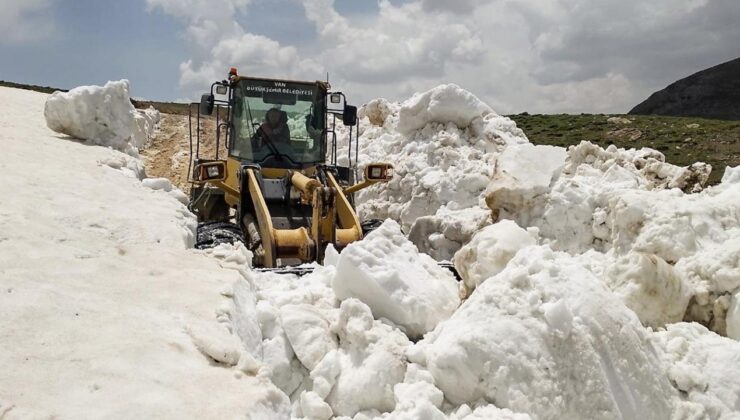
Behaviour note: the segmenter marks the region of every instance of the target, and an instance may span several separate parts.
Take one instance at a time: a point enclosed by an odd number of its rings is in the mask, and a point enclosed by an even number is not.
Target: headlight
[[[206,162],[196,164],[193,173],[194,181],[197,182],[218,181],[222,181],[225,179],[226,171],[226,161],[208,161]]]
[[[372,163],[367,166],[365,170],[365,178],[370,181],[378,181],[382,182],[389,181],[393,176],[393,166],[388,163]]]

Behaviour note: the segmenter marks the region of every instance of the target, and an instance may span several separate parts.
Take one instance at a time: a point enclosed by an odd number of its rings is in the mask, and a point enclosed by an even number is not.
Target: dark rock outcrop
[[[678,81],[659,91],[652,94],[649,98],[632,109],[629,114],[650,115],[683,116],[733,120],[740,120],[740,58],[739,58],[699,72]]]

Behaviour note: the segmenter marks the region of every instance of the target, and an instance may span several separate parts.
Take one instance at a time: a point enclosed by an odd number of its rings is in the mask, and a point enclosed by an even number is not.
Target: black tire
[[[361,226],[363,234],[363,237],[381,226],[383,222],[383,220],[379,219],[369,219],[361,222]]]
[[[196,239],[195,248],[200,249],[204,249],[211,248],[224,243],[234,244],[240,242],[246,245],[244,236],[240,228],[235,224],[230,222],[216,221],[202,223],[198,225]]]

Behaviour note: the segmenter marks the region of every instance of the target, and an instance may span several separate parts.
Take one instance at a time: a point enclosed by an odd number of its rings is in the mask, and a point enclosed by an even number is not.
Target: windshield
[[[322,139],[325,121],[324,112],[324,100],[325,94],[316,84],[244,79],[239,81],[234,89],[233,121],[234,125],[234,135],[231,144],[231,155],[252,162],[260,163],[271,157],[276,158],[286,158],[292,163],[315,163],[324,161],[325,143]]]

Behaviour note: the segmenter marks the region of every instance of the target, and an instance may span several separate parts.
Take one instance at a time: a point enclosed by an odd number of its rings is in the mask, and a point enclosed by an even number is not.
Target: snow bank
[[[661,364],[648,340],[648,335],[632,312],[613,298],[610,291],[574,257],[541,246],[521,249],[502,271],[481,284],[455,314],[419,343],[422,363],[426,365],[447,400],[454,404],[471,403],[484,399],[500,407],[531,414],[538,418],[669,418],[673,409],[672,400],[677,396],[663,373]]]
[[[191,252],[193,221],[166,179],[146,179],[138,161],[113,150],[56,140],[40,121],[6,143],[3,157],[12,166],[6,189],[28,182],[18,164],[33,151],[40,155],[38,172],[50,181],[22,191],[0,231],[0,261],[15,277],[0,276],[3,288],[0,320],[21,352],[0,348],[0,357],[12,380],[0,382],[0,398],[35,414],[74,400],[76,409],[65,408],[61,416],[78,417],[89,407],[102,407],[109,418],[128,410],[141,417],[168,413],[227,416],[248,412],[255,418],[460,419],[721,417],[738,413],[737,343],[695,324],[672,323],[691,318],[736,338],[740,333],[740,221],[740,169],[728,167],[721,185],[702,190],[709,167],[700,163],[683,169],[664,162],[663,155],[650,149],[627,150],[584,143],[568,150],[531,145],[510,119],[499,116],[473,95],[453,85],[443,85],[398,104],[376,99],[362,108],[361,163],[383,160],[395,163],[397,176],[392,182],[362,191],[356,198],[365,217],[392,218],[363,240],[337,252],[329,248],[324,264],[305,277],[261,273],[250,269],[251,254],[241,245],[223,245],[205,252]],[[119,87],[107,96],[90,87],[67,96],[74,112],[62,117],[62,95],[46,104],[53,121],[82,121],[82,104],[96,103],[118,119],[110,125],[111,140],[100,140],[104,128],[77,122],[94,135],[88,140],[132,151],[148,124],[129,126]],[[74,367],[62,387],[40,380],[63,359],[43,344],[60,340],[107,373],[100,389],[75,386],[91,378],[90,369]],[[456,282],[425,253],[440,259],[452,258],[463,277],[467,299],[461,305]],[[55,176],[71,160],[78,162],[74,179]],[[16,328],[38,317],[53,328]],[[204,388],[220,397],[202,405]],[[26,220],[35,220],[33,234],[44,240],[30,238]],[[212,300],[214,288],[221,291],[221,306]],[[42,147],[17,140],[37,137]],[[4,110],[12,122],[16,108]],[[30,301],[35,317],[25,316]],[[21,357],[37,355],[32,364]]]
[[[680,167],[665,162],[665,156],[658,151],[650,148],[634,149],[622,149],[612,145],[605,149],[586,141],[568,149],[568,161],[564,173],[578,175],[578,168],[583,165],[587,165],[605,173],[611,170],[621,168],[632,173],[634,181],[644,189],[667,188],[678,188],[688,192],[700,191],[706,182],[712,166],[699,162],[687,167]]]
[[[104,86],[81,86],[66,92],[56,92],[48,97],[44,109],[47,126],[54,131],[87,141],[88,144],[107,146],[135,156],[139,148],[147,143],[152,135],[159,120],[159,113],[152,108],[142,111],[136,111],[130,100],[128,79],[118,81],[110,81]]]
[[[373,278],[374,273],[406,267],[410,244],[390,221],[372,234],[362,253],[347,246],[339,256],[329,251],[326,266],[316,266],[314,273],[301,277],[251,272],[245,265],[249,253],[241,246],[222,246],[211,252],[227,266],[244,274],[232,289],[224,292],[227,302],[218,316],[242,341],[242,353],[235,352],[229,338],[212,336],[209,346],[201,345],[212,358],[261,379],[270,379],[290,402],[292,418],[433,419],[492,418],[513,419],[544,418],[663,418],[732,412],[733,379],[726,393],[719,384],[726,380],[705,355],[719,337],[697,325],[710,344],[697,344],[692,357],[671,342],[665,332],[653,333],[642,327],[638,319],[597,276],[610,258],[594,251],[576,256],[553,251],[547,246],[532,245],[536,231],[528,232],[507,220],[481,230],[459,253],[456,263],[470,262],[466,274],[478,286],[458,309],[414,346],[393,321],[374,314],[376,302],[365,303],[353,297],[338,299],[333,285],[340,276]],[[731,372],[737,364],[733,341],[721,338],[719,342],[728,349],[720,361]],[[382,270],[360,270],[341,261],[385,260]],[[711,366],[698,378],[686,360],[697,366]],[[397,282],[414,284],[413,276],[397,276]],[[353,278],[364,289],[378,287]],[[426,292],[403,286],[407,294]],[[646,262],[624,263],[624,267],[640,266]],[[368,250],[385,250],[376,255]],[[681,398],[679,391],[689,392]]]
[[[415,377],[407,372],[405,351],[412,343],[399,326],[411,336],[419,336],[450,315],[458,307],[457,285],[451,274],[438,266],[430,257],[418,253],[415,248],[401,233],[396,222],[388,221],[362,241],[346,247],[340,255],[328,250],[326,266],[315,266],[315,271],[303,277],[254,272],[244,266],[249,257],[243,246],[223,245],[209,252],[225,266],[243,273],[243,280],[224,293],[226,301],[219,311],[219,317],[241,341],[244,352],[236,363],[232,352],[224,351],[225,345],[215,346],[218,351],[231,355],[229,361],[244,372],[270,380],[291,400],[293,417],[326,418],[333,416],[354,416],[358,413],[366,413],[371,417],[395,410],[399,399],[407,398],[411,390],[394,387]]]
[[[340,254],[332,286],[337,297],[342,300],[352,297],[357,298],[369,305],[376,318],[385,318],[404,329],[410,337],[418,337],[434,328],[436,324],[450,316],[459,304],[456,281],[450,271],[439,267],[433,259],[426,255],[418,253],[417,249],[405,238],[396,222],[388,220],[361,241],[351,244]]]
[[[44,123],[43,112],[48,95],[0,87],[0,164],[7,172],[0,186],[0,195],[13,198],[0,203],[0,328],[3,344],[0,348],[0,418],[203,418],[263,414],[263,418],[284,418],[290,413],[287,399],[268,381],[223,368],[235,362],[242,349],[213,316],[221,298],[218,291],[242,278],[237,271],[223,269],[212,259],[190,249],[196,219],[182,204],[164,192],[145,188],[134,173],[139,166],[131,157],[107,148],[60,140]]]

